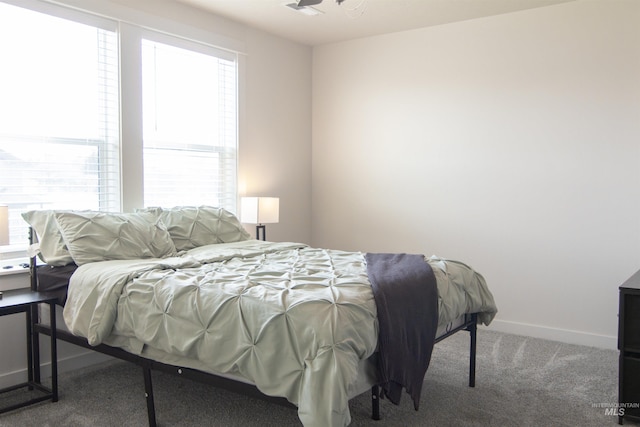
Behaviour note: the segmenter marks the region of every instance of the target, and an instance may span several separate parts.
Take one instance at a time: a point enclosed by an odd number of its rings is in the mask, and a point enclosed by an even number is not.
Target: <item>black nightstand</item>
[[[55,306],[56,296],[49,293],[31,291],[30,289],[3,291],[0,301],[0,316],[21,313],[26,313],[27,356],[28,378],[27,382],[8,387],[0,390],[0,394],[24,388],[31,390],[35,389],[39,391],[40,395],[25,401],[0,408],[0,414],[35,403],[50,399],[54,402],[58,401],[57,370],[56,320],[55,315]],[[39,341],[38,334],[32,331],[32,319],[38,315],[37,309],[40,302],[49,304],[51,330],[51,389],[41,385],[40,372]]]
[[[628,418],[635,421],[640,421],[640,270],[620,286],[618,348],[620,352],[619,357],[619,405],[617,412],[619,424],[623,424],[623,419]]]

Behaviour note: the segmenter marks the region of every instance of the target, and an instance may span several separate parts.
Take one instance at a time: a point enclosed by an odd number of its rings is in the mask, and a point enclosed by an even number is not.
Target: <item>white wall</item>
[[[239,169],[240,195],[259,196],[275,196],[280,198],[279,224],[267,224],[267,239],[277,241],[311,242],[311,48],[290,42],[249,29],[247,33],[246,76],[245,84],[244,107],[241,111]]]
[[[640,4],[632,0],[585,0],[487,18],[323,46],[313,49],[313,109],[312,244],[350,250],[419,252],[466,261],[486,277],[500,309],[493,328],[573,342],[615,348],[617,331],[617,287],[640,267]]]

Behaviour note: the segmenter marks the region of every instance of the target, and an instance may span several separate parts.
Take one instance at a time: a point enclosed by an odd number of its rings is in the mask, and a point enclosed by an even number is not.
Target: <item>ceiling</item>
[[[308,16],[284,6],[290,3],[297,3],[297,0],[176,0],[181,3],[187,4],[300,43],[313,46],[352,39],[437,25],[501,14],[562,3],[575,0],[344,0],[340,5],[334,0],[324,0],[313,8],[323,12],[316,16]]]

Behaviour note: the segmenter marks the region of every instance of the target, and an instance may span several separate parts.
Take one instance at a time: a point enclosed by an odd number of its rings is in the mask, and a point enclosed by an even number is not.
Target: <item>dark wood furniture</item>
[[[620,286],[618,342],[619,356],[619,399],[617,411],[619,425],[626,418],[640,422],[640,269]]]
[[[5,412],[50,399],[55,403],[58,399],[57,372],[57,350],[55,329],[55,308],[56,296],[49,293],[32,291],[28,289],[18,289],[3,292],[0,301],[0,316],[21,313],[26,313],[27,359],[27,366],[28,378],[26,382],[0,389],[0,395],[23,388],[40,392],[25,401],[8,405],[0,409],[0,414]],[[51,388],[42,385],[40,375],[40,365],[39,334],[33,331],[34,320],[38,318],[38,307],[39,303],[48,303],[50,310],[50,323],[53,327],[51,337]]]

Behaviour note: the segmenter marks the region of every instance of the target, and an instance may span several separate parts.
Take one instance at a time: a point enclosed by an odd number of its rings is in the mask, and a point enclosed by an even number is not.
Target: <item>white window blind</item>
[[[237,76],[235,55],[205,46],[176,39],[169,44],[157,40],[158,35],[153,39],[142,39],[144,194],[144,206],[210,205],[223,207],[235,212],[237,195],[236,187],[237,149]]]
[[[64,11],[66,16],[73,15],[73,19],[65,19],[4,3],[0,3],[0,111],[0,202],[9,206],[10,245],[25,246],[27,239],[27,226],[20,216],[21,212],[33,209],[85,209],[117,211],[120,206],[118,78],[118,60],[116,23],[80,13]],[[48,4],[48,11],[56,8]]]

